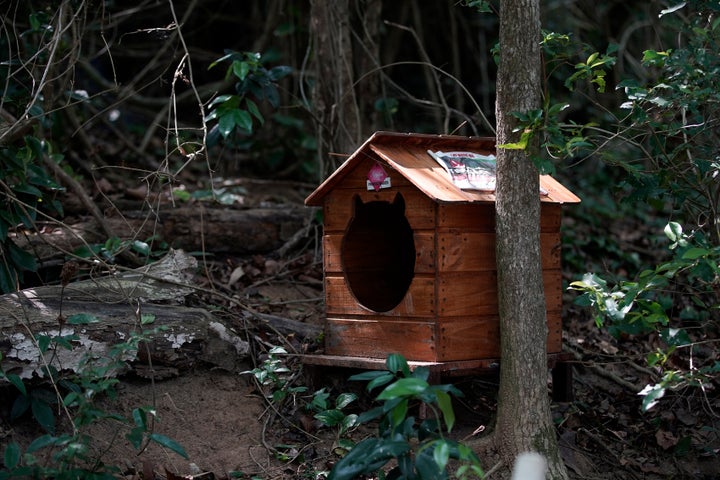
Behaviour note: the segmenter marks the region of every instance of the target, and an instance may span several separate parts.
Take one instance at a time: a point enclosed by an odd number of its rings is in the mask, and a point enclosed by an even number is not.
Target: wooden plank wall
[[[494,204],[436,204],[390,167],[384,166],[391,178],[392,188],[378,191],[366,191],[366,175],[376,160],[369,157],[350,173],[326,196],[324,204],[324,236],[323,240],[325,275],[326,307],[325,352],[330,355],[385,358],[391,352],[400,352],[412,361],[458,361],[500,357],[500,346],[497,304]],[[414,276],[407,293],[399,305],[387,312],[374,312],[359,303],[348,286],[343,270],[342,252],[343,236],[352,218],[354,198],[357,194],[364,203],[375,201],[393,202],[398,193],[402,194],[406,208],[406,216],[413,231],[416,252]],[[560,205],[543,203],[542,208],[541,235],[542,260],[548,315],[548,353],[561,351]]]

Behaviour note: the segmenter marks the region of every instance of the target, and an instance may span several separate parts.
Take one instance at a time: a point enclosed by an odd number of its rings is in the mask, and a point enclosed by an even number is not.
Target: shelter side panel
[[[409,319],[420,318],[433,318],[436,312],[435,299],[435,286],[434,277],[430,275],[415,275],[405,296],[396,307],[386,312],[375,312],[363,306],[356,298],[351,291],[344,276],[334,274],[330,275],[326,274],[325,281],[327,315],[336,317],[344,315],[362,315],[366,316],[381,315],[385,317],[401,317]],[[373,294],[377,294],[379,290],[372,280],[368,280],[367,287]]]
[[[437,349],[438,361],[450,361],[500,358],[500,339],[499,318],[496,314],[478,317],[465,317],[441,318],[438,324],[438,336]],[[548,331],[546,348],[548,353],[559,353],[562,348],[561,313],[557,311],[549,311],[547,315],[547,321]]]
[[[329,316],[326,322],[325,331],[325,352],[330,355],[356,356],[365,357],[385,358],[389,353],[400,353],[409,360],[424,361],[436,361],[435,332],[435,325],[431,322],[397,322],[387,318],[345,319]]]
[[[451,228],[472,229],[482,232],[495,232],[495,203],[472,203],[470,204],[443,204],[438,207],[438,228]],[[540,230],[544,233],[559,232],[561,224],[562,210],[560,204],[541,203]]]
[[[496,315],[498,312],[497,271],[478,271],[476,272],[443,272],[438,274],[438,316],[443,317],[474,316]],[[562,305],[562,287],[560,275],[561,270],[543,270],[543,279],[547,311],[560,310]]]
[[[444,272],[455,271],[459,272],[496,270],[495,239],[495,233],[475,232],[453,228],[438,232],[439,271]],[[541,257],[543,270],[560,268],[560,235],[558,231],[554,233],[541,233]]]

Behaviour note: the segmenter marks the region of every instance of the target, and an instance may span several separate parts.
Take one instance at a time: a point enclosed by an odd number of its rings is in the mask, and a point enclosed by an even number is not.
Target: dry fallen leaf
[[[664,430],[658,430],[655,435],[657,443],[660,447],[666,450],[673,447],[677,444],[678,440],[672,433]]]

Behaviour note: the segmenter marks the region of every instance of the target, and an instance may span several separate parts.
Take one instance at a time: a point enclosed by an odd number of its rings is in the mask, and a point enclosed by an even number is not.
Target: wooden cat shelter
[[[442,372],[486,367],[499,360],[500,348],[495,250],[495,196],[493,192],[462,190],[454,185],[449,174],[428,154],[428,150],[459,151],[495,154],[495,139],[487,138],[377,132],[373,135],[306,199],[306,205],[322,207],[324,228],[323,244],[326,310],[324,355],[313,356],[308,362],[323,365],[380,369],[388,353],[398,352],[414,363],[429,365]],[[547,340],[548,355],[561,352],[561,298],[560,231],[562,203],[578,203],[580,199],[550,176],[541,176],[541,234],[542,262],[549,334]]]

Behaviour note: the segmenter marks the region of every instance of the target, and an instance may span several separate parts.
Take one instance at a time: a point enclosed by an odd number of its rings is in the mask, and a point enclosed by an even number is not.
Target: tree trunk
[[[349,4],[349,0],[311,0],[310,25],[314,51],[314,66],[313,107],[317,128],[318,157],[321,164],[321,180],[335,169],[335,162],[325,163],[329,153],[344,154],[351,154],[362,142],[360,113],[353,86],[354,76]]]
[[[499,451],[508,465],[523,451],[536,451],[548,459],[548,478],[567,478],[567,473],[559,455],[555,430],[552,422],[547,387],[547,362],[546,351],[547,325],[540,252],[540,208],[538,172],[527,151],[498,149],[496,223],[498,282],[501,341],[501,356],[499,400],[495,439]],[[502,0],[500,7],[500,37],[501,57],[498,74],[496,107],[498,144],[516,142],[518,135],[512,131],[517,123],[511,112],[524,112],[541,107],[540,0]]]

